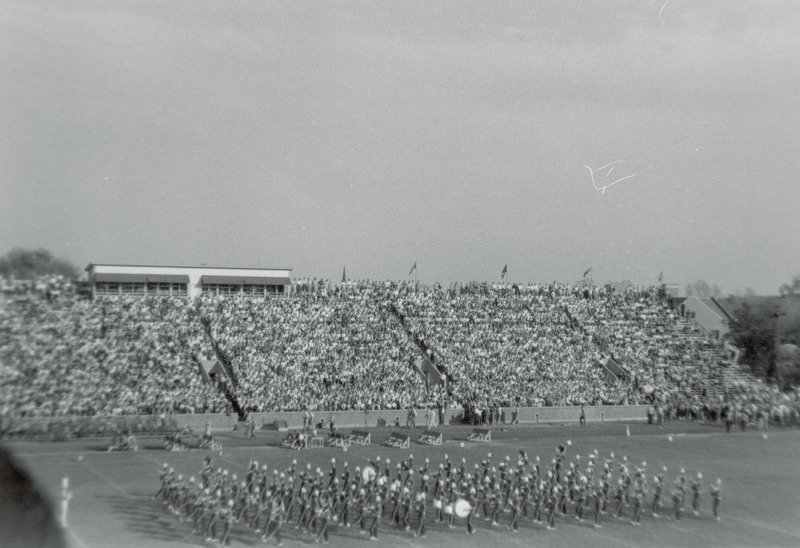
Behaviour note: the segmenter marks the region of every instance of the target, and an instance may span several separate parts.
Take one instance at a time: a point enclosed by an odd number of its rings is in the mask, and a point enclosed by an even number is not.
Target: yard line
[[[228,463],[237,468],[241,467],[242,465],[239,464],[228,459],[224,457],[218,457],[219,459],[220,460]]]
[[[515,544],[526,547],[530,545],[529,544],[523,542],[512,536],[508,536],[507,532],[502,541],[503,544],[507,542],[512,542]],[[501,532],[499,531],[495,531],[499,533]]]
[[[611,542],[612,545],[618,545],[625,546],[631,548],[638,548],[638,545],[630,544],[624,542],[617,538],[607,536],[601,533],[594,528],[587,531],[596,535]]]
[[[784,530],[773,527],[759,523],[741,518],[733,517],[735,516],[725,515],[723,519],[730,519],[756,527],[771,531],[777,533],[785,535],[796,539],[800,539],[800,535],[795,534]]]
[[[68,526],[67,529],[69,535],[74,542],[76,544],[81,548],[89,548],[87,544],[70,528]]]
[[[718,544],[721,541],[717,538],[713,537],[696,532],[680,527],[673,523],[666,523],[666,525],[670,527],[690,535],[698,536]]]
[[[51,453],[47,452],[25,453],[15,453],[16,456],[28,458],[37,457],[54,457],[73,456],[90,454],[94,455],[109,454],[111,453],[92,451],[73,451],[69,452],[53,452]]]
[[[131,498],[131,495],[123,489],[123,488],[93,467],[84,460],[82,463],[84,467],[85,467],[96,476],[110,485],[115,489],[121,494],[126,497]]]

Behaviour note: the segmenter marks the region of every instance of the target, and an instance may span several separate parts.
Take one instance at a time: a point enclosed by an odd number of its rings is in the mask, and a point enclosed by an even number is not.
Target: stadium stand
[[[421,287],[409,282],[351,282],[343,285],[311,279],[295,284],[290,297],[275,298],[262,295],[203,293],[196,297],[121,295],[89,298],[73,283],[57,276],[28,282],[4,282],[0,294],[0,406],[4,417],[163,415],[174,413],[236,413],[313,410],[400,410],[435,402],[443,408],[462,406],[475,425],[505,420],[501,409],[534,406],[656,404],[669,416],[720,417],[727,406],[742,415],[756,416],[783,407],[797,408],[798,392],[786,396],[756,380],[736,375],[729,355],[669,305],[668,298],[653,288],[631,289],[620,295],[609,288],[543,284],[455,284],[449,287]],[[424,378],[415,365],[425,361],[443,373],[447,383]],[[597,365],[613,359],[618,374]]]
[[[196,311],[188,300],[179,298],[126,296],[92,301],[77,295],[72,284],[62,278],[50,278],[12,292],[3,292],[0,310],[0,352],[4,381],[0,397],[0,408],[10,408],[19,416],[108,415],[213,412],[228,412],[231,407],[215,386],[202,380],[194,355],[209,355],[212,351],[203,334]]]

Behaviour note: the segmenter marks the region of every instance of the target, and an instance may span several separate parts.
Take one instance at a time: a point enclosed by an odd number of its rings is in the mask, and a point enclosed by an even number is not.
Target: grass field
[[[417,463],[428,457],[436,467],[447,452],[454,461],[465,457],[470,466],[492,452],[495,462],[509,454],[514,461],[520,448],[549,462],[557,445],[570,439],[569,460],[576,452],[584,456],[597,449],[602,458],[614,451],[618,463],[623,454],[633,463],[647,462],[650,475],[666,464],[668,488],[682,465],[691,476],[702,471],[705,480],[701,516],[685,515],[680,522],[657,519],[645,512],[641,527],[604,517],[603,529],[593,529],[590,519],[583,522],[559,516],[555,532],[522,519],[519,534],[508,533],[505,527],[490,528],[486,522],[477,519],[478,534],[467,537],[463,524],[453,530],[431,522],[426,539],[418,539],[383,523],[380,530],[381,545],[392,547],[419,546],[468,547],[501,546],[707,546],[800,546],[800,430],[771,429],[766,436],[755,430],[726,434],[721,427],[679,423],[668,425],[662,430],[645,424],[630,424],[630,436],[626,436],[626,424],[587,424],[583,426],[518,426],[492,429],[493,442],[480,444],[467,442],[468,427],[445,427],[443,447],[422,446],[412,442],[410,451],[393,449],[380,445],[391,431],[373,428],[373,445],[351,447],[348,452],[328,447],[294,452],[278,447],[282,434],[260,431],[257,440],[243,440],[237,432],[218,434],[224,445],[223,455],[208,451],[167,452],[160,449],[161,439],[140,439],[141,451],[125,453],[106,453],[104,440],[46,443],[20,442],[7,445],[52,500],[58,501],[61,477],[69,476],[73,495],[69,510],[68,540],[73,547],[149,547],[208,546],[200,536],[191,534],[191,525],[181,522],[150,497],[159,488],[158,469],[165,461],[183,475],[198,475],[204,455],[211,455],[215,464],[243,477],[250,458],[277,469],[287,468],[292,459],[324,468],[335,456],[339,465],[348,461],[351,470],[379,455],[398,463],[412,452]],[[366,546],[372,543],[356,529],[334,528],[330,541],[333,546]],[[712,520],[708,485],[717,478],[723,478],[722,521]],[[285,547],[313,544],[313,537],[303,535],[292,527],[285,527]],[[237,525],[232,546],[262,545],[254,534]]]

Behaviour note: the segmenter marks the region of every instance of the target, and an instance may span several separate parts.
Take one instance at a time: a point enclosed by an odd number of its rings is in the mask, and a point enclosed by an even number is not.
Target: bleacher
[[[727,370],[723,385],[718,355],[707,349],[704,337],[644,290],[623,295],[556,284],[519,287],[462,286],[423,288],[396,282],[360,282],[343,289],[329,283],[287,299],[258,299],[247,296],[200,296],[196,303],[181,298],[127,296],[90,301],[77,295],[66,282],[47,296],[41,291],[0,295],[0,359],[6,379],[0,391],[0,402],[16,413],[33,416],[215,412],[230,411],[231,406],[222,393],[198,374],[195,356],[216,357],[230,366],[239,382],[228,390],[245,411],[293,411],[307,408],[349,410],[405,408],[413,403],[436,400],[412,366],[422,351],[452,378],[446,396],[449,405],[515,402],[519,406],[642,403],[649,397],[646,386],[669,398],[724,393],[724,385],[747,380]],[[635,383],[608,379],[594,364],[597,356],[611,356],[636,379]]]
[[[5,375],[0,394],[0,405],[22,416],[107,415],[175,413],[224,412],[231,408],[215,386],[201,379],[194,357],[212,352],[190,303],[184,299],[128,297],[91,301],[78,295],[63,282],[52,292],[33,291],[23,294],[0,294],[0,361]]]

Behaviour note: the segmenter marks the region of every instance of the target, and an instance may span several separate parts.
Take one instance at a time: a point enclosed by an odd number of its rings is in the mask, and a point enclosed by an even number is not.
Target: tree
[[[780,292],[781,296],[793,297],[794,296],[800,296],[800,274],[794,276],[792,282],[784,284],[780,287]]]
[[[800,348],[792,344],[783,344],[777,348],[777,361],[781,376],[784,382],[784,388],[789,388],[793,386],[800,386]]]
[[[78,277],[79,269],[67,259],[55,258],[50,251],[42,248],[31,250],[19,248],[14,248],[4,256],[0,258],[0,275],[19,279],[30,280],[43,275],[54,274],[62,275],[69,278],[74,279]]]
[[[687,297],[694,296],[701,298],[707,298],[712,296],[712,290],[707,281],[703,280],[699,280],[695,282],[687,284],[685,290]],[[718,292],[719,288],[715,287]]]
[[[765,306],[754,307],[745,301],[734,314],[734,318],[730,325],[730,331],[728,335],[732,343],[741,350],[740,361],[749,366],[752,372],[757,376],[775,382],[780,382],[780,372],[777,367],[776,356],[776,324],[774,311]]]

